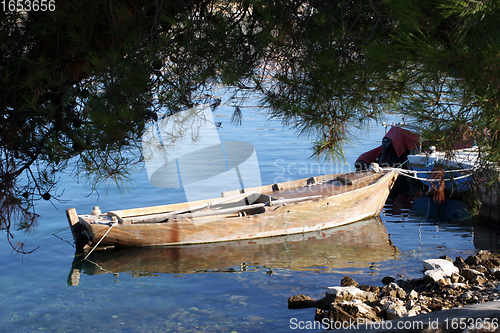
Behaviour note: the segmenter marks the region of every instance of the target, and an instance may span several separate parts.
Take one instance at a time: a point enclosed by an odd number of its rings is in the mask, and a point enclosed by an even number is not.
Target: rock
[[[371,288],[373,286],[367,285],[366,284],[364,285],[358,286],[358,288],[364,291],[372,291]]]
[[[495,278],[500,279],[500,267],[495,267],[490,270],[490,274],[492,274]]]
[[[391,290],[398,289],[400,288],[398,284],[394,282],[391,282],[388,286],[388,288],[393,289]]]
[[[449,261],[453,263],[453,260],[449,257],[445,255],[438,258],[441,259]]]
[[[411,300],[418,299],[419,295],[417,294],[419,293],[414,290],[412,290],[408,293],[407,294],[407,299]]]
[[[341,281],[341,284],[339,284],[343,287],[347,286],[351,286],[358,287],[359,284],[353,279],[347,276],[344,276]]]
[[[316,308],[315,315],[315,321],[322,322],[322,321],[325,317],[326,311],[322,309],[318,308]]]
[[[475,266],[480,264],[481,260],[476,256],[470,256],[465,259],[465,263],[470,266]]]
[[[325,300],[330,303],[335,302],[339,302],[343,300],[349,301],[354,300],[368,301],[371,302],[376,300],[377,296],[373,292],[365,291],[353,286],[349,286],[345,287],[328,287],[328,290],[326,291]]]
[[[356,320],[357,319],[350,315],[344,310],[340,304],[332,304],[328,317],[331,323],[338,322],[336,321],[343,322],[355,322]],[[331,327],[335,327],[334,325],[330,325]]]
[[[381,288],[376,286],[371,286],[367,289],[361,289],[364,290],[369,291],[375,294],[378,294],[379,293]]]
[[[357,301],[343,301],[340,303],[334,303],[331,308],[329,312],[328,318],[330,321],[330,327],[335,327],[340,326],[332,323],[339,322],[355,323],[362,318],[366,322],[380,321],[380,319],[375,311],[368,305],[356,300]]]
[[[399,286],[394,282],[392,282],[387,285],[381,288],[380,291],[382,293],[387,293],[392,290],[399,288]]]
[[[406,314],[406,317],[413,317],[419,315],[422,310],[420,307],[420,306],[417,305],[409,310],[408,311]]]
[[[381,296],[389,296],[397,298],[403,298],[403,300],[406,296],[406,293],[404,289],[402,289],[399,285],[394,282],[391,282],[386,286],[382,288],[380,292]]]
[[[406,315],[407,313],[406,307],[404,306],[397,306],[387,309],[386,314],[386,318],[389,320],[400,318]]]
[[[470,281],[474,284],[484,284],[489,281],[483,276],[479,275],[476,276]]]
[[[460,273],[465,279],[470,280],[474,279],[477,276],[483,276],[484,278],[484,273],[478,271],[473,269],[467,268],[465,268],[461,270]]]
[[[458,258],[457,256],[454,262],[454,265],[460,270],[464,268],[469,268],[469,265],[466,264],[463,258],[459,256]]]
[[[496,257],[494,258],[489,260],[488,262],[491,263],[492,266],[496,267],[500,266],[500,258],[496,258]]]
[[[483,265],[489,270],[493,269],[492,268],[500,266],[500,260],[497,259],[499,258],[495,258],[484,261],[483,260]]]
[[[396,280],[392,277],[388,276],[383,278],[382,279],[382,283],[385,285],[389,285],[391,283],[395,281]]]
[[[406,293],[402,288],[398,288],[393,290],[389,293],[389,296],[395,297],[401,299],[405,299],[406,297]]]
[[[488,272],[488,270],[485,266],[481,265],[477,265],[477,266],[470,267],[470,268],[478,271],[482,273],[483,273],[483,274]]]
[[[339,304],[344,310],[347,313],[351,316],[355,318],[362,318],[366,319],[370,321],[380,321],[376,313],[373,308],[368,305],[361,302],[361,301],[356,300],[354,301],[343,301]]]
[[[385,314],[386,319],[390,320],[402,317],[406,314],[406,308],[403,301],[399,299],[393,297],[389,297],[385,296],[380,302],[382,305],[382,313],[386,313]]]
[[[305,295],[300,294],[290,297],[288,300],[288,308],[291,309],[298,309],[316,307],[317,305],[317,301]]]
[[[473,297],[474,296],[472,292],[470,291],[468,291],[464,293],[460,296],[462,298],[469,299]]]
[[[453,289],[464,289],[468,287],[467,284],[463,283],[452,283],[449,287]]]
[[[429,259],[423,261],[423,265],[425,270],[434,270],[439,269],[443,271],[445,275],[445,276],[449,277],[454,273],[459,273],[459,269],[451,262],[447,260],[441,259]]]
[[[481,263],[492,259],[495,259],[495,256],[490,252],[486,250],[480,250],[476,255],[476,256],[480,261]]]
[[[465,279],[462,275],[455,273],[450,277],[451,282],[454,283],[461,283],[465,281]]]
[[[433,299],[431,298],[426,296],[420,295],[419,300],[424,303],[427,303],[431,301]]]
[[[433,270],[428,270],[424,272],[424,275],[428,280],[436,283],[446,277],[446,273],[443,270],[439,269],[431,269]]]
[[[445,277],[443,278],[438,281],[437,282],[440,287],[445,287],[451,285],[452,283],[450,279],[451,278]]]

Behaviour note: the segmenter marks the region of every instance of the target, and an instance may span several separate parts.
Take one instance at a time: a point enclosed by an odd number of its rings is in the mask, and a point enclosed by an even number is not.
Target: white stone
[[[437,282],[446,277],[446,272],[440,269],[432,269],[424,272],[425,277],[434,282]]]
[[[447,260],[443,259],[429,259],[423,261],[423,265],[425,270],[432,270],[439,269],[441,270],[446,274],[444,275],[449,277],[454,273],[459,273],[459,269],[451,262]]]
[[[379,320],[377,315],[373,308],[359,300],[354,300],[352,301],[343,301],[337,304],[345,311],[349,314],[353,315],[357,318],[362,318],[366,319],[370,321],[377,321]]]
[[[406,296],[410,299],[418,299],[418,292],[417,292],[414,290],[413,290]]]
[[[388,320],[390,320],[400,318],[406,315],[407,313],[406,307],[405,307],[401,305],[396,305],[392,307],[388,307],[390,308],[386,310],[386,316]]]
[[[326,296],[330,295],[339,300],[345,300],[349,301],[355,299],[363,301],[373,301],[376,297],[374,293],[365,291],[353,286],[349,286],[343,287],[338,286],[334,287],[328,287],[328,290],[326,292]]]
[[[454,289],[460,289],[464,288],[463,289],[467,288],[467,284],[463,283],[452,283],[449,287],[453,288]]]
[[[418,315],[418,313],[413,309],[409,310],[406,314],[405,317],[413,317]]]
[[[392,282],[387,286],[392,290],[401,288],[399,286],[399,285],[394,282]]]
[[[352,301],[348,301],[344,300],[339,303],[342,304],[351,304],[349,305],[358,304],[364,304],[361,300],[357,299],[353,299]]]
[[[401,300],[397,298],[389,296],[385,296],[387,297],[383,297],[380,301],[380,303],[383,307],[382,308],[383,311],[387,311],[388,309],[393,308],[400,306],[404,306],[404,302]]]
[[[351,305],[356,307],[358,310],[358,312],[364,316],[368,315],[372,313],[373,313],[373,309],[369,306],[367,304],[363,303],[358,300],[351,302]]]

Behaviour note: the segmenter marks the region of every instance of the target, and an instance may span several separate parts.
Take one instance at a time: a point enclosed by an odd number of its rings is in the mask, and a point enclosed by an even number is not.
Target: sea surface
[[[288,310],[287,301],[290,296],[304,294],[314,298],[322,298],[328,286],[337,286],[346,274],[362,284],[382,285],[381,279],[386,276],[405,279],[422,276],[422,260],[446,255],[467,257],[483,248],[498,252],[500,235],[497,231],[477,226],[469,217],[462,202],[451,200],[439,205],[425,195],[425,190],[419,182],[400,177],[379,217],[322,232],[266,239],[255,242],[233,242],[192,246],[115,250],[94,253],[85,261],[75,250],[64,209],[75,207],[79,213],[89,213],[95,205],[104,211],[180,202],[187,198],[182,189],[157,188],[150,183],[144,166],[132,172],[132,182],[128,191],[120,191],[111,185],[104,184],[97,193],[91,193],[84,179],[76,179],[67,174],[61,174],[59,188],[64,189],[63,202],[40,202],[36,210],[41,216],[38,228],[29,235],[14,232],[15,241],[26,241],[26,249],[39,249],[25,256],[13,253],[4,232],[0,235],[1,268],[0,281],[0,331],[7,332],[265,332],[320,331],[318,327],[308,330],[314,318],[314,309]],[[344,146],[346,161],[341,163],[326,162],[310,159],[312,140],[282,126],[278,121],[269,121],[255,107],[244,108],[242,125],[230,123],[232,109],[223,105],[214,112],[214,121],[222,123],[217,133],[221,141],[239,140],[253,144],[258,161],[262,185],[323,174],[352,171],[354,162],[360,154],[379,145],[385,132],[381,124],[372,123],[364,131],[354,131],[351,142]]]

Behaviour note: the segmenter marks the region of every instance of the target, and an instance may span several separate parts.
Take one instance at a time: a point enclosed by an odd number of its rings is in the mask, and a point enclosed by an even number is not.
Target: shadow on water
[[[68,279],[68,285],[78,285],[81,272],[88,275],[128,273],[134,276],[148,276],[161,273],[186,274],[204,272],[229,272],[238,271],[235,267],[245,270],[247,266],[267,267],[271,269],[283,268],[298,271],[308,271],[329,272],[334,268],[357,267],[367,267],[372,263],[396,258],[398,251],[391,243],[386,229],[379,216],[344,226],[309,233],[260,239],[208,244],[176,246],[123,248],[95,251],[84,261],[82,254],[76,254]]]
[[[476,249],[486,249],[499,255],[500,255],[500,226],[496,225],[484,225],[480,221],[475,224],[473,233],[474,239],[474,245]]]
[[[444,202],[438,203],[426,194],[427,188],[420,181],[402,177],[399,177],[387,201],[385,212],[388,215],[400,217],[400,220],[392,222],[401,223],[410,222],[409,219],[421,224],[423,220],[428,225],[433,225],[440,228],[441,230],[453,232],[459,230],[466,232],[471,233],[475,249],[480,250],[484,249],[495,253],[500,254],[500,226],[491,224],[485,224],[479,217],[472,217],[472,215],[468,210],[466,204],[461,200],[447,198]]]

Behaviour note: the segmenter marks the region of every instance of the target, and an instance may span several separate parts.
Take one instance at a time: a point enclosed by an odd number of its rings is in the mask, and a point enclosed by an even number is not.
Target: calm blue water
[[[15,234],[16,240],[25,241],[28,249],[39,247],[33,254],[23,257],[12,253],[3,233],[0,239],[2,258],[0,281],[0,321],[4,332],[204,332],[289,332],[291,321],[312,321],[315,309],[287,310],[287,297],[301,293],[318,299],[324,295],[326,287],[339,284],[343,275],[349,275],[361,283],[380,285],[384,276],[411,278],[421,275],[421,260],[445,255],[466,257],[481,248],[498,249],[498,235],[474,226],[471,222],[460,220],[464,215],[460,202],[451,201],[439,207],[426,197],[419,196],[419,184],[403,180],[398,183],[381,214],[381,223],[375,220],[356,224],[315,240],[315,234],[288,239],[278,239],[260,244],[207,246],[142,252],[124,251],[92,256],[93,262],[82,262],[80,257],[75,258],[71,234],[67,226],[64,209],[75,206],[79,212],[89,212],[96,204],[104,211],[184,201],[185,194],[178,190],[156,188],[149,184],[145,169],[134,173],[132,190],[122,194],[114,188],[90,195],[83,179],[78,182],[67,175],[61,175],[60,189],[65,189],[64,197],[70,202],[40,203],[37,209],[42,216],[37,230],[31,235]],[[230,109],[222,107],[216,113],[216,120],[223,122],[219,134],[221,140],[240,140],[251,142],[255,147],[264,184],[339,171],[351,171],[353,163],[359,154],[378,145],[385,130],[375,124],[345,148],[346,165],[323,164],[309,158],[311,142],[282,127],[278,122],[268,122],[259,114],[245,109],[242,127],[230,124]],[[82,273],[69,283],[72,268],[81,269]]]

